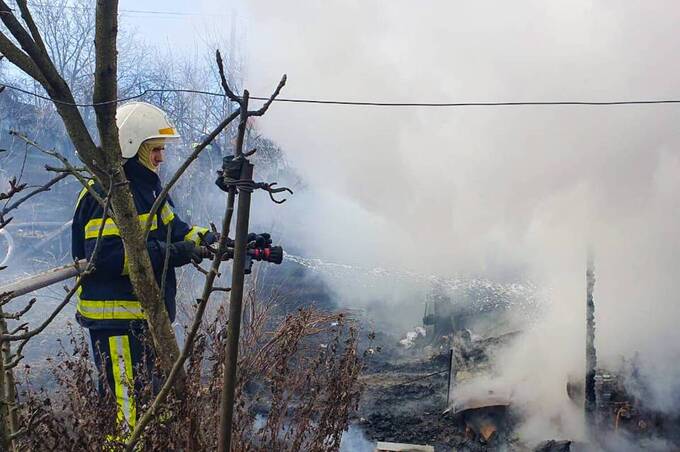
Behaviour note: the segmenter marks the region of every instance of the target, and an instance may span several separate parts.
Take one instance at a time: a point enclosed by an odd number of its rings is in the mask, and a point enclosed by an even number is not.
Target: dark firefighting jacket
[[[145,322],[145,314],[134,293],[128,274],[127,260],[118,228],[112,218],[107,218],[103,228],[101,247],[96,256],[94,272],[83,281],[78,293],[78,298],[76,318],[82,326],[95,329],[129,328],[131,322]],[[181,220],[173,210],[173,204],[169,197],[152,220],[147,246],[157,281],[160,287],[164,260],[167,227],[171,227],[171,242],[190,240],[198,244],[208,229],[196,226],[190,226]],[[83,189],[78,198],[72,226],[72,254],[74,259],[90,259],[103,221],[103,208],[87,190]],[[136,157],[127,161],[123,167],[128,180],[141,225],[145,226],[150,209],[162,189],[158,175],[140,164]],[[167,270],[164,299],[171,321],[174,321],[175,313],[176,279],[175,270],[170,266]],[[91,181],[92,189],[105,196],[103,188]]]

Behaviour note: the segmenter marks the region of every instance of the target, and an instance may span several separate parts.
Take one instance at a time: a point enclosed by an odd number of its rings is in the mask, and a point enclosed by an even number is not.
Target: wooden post
[[[586,310],[586,362],[585,385],[585,418],[587,430],[591,432],[595,431],[596,423],[596,405],[595,378],[597,362],[595,344],[594,346],[595,334],[594,307],[593,291],[595,282],[594,267],[594,259],[591,251],[589,250],[587,260],[586,281],[587,285]]]
[[[229,311],[228,329],[223,378],[223,388],[221,398],[221,414],[218,444],[218,452],[226,452],[230,451],[238,353],[238,349],[242,311],[242,302],[244,287],[247,239],[248,233],[251,193],[247,190],[240,190],[238,194],[238,206],[236,224]],[[249,93],[245,89],[241,106],[241,116],[235,152],[235,158],[241,158],[248,113],[248,105]],[[252,180],[253,166],[250,162],[245,161],[242,167],[240,180]]]

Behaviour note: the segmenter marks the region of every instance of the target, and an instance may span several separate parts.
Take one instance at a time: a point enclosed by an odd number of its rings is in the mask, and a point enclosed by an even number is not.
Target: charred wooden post
[[[585,417],[587,428],[592,430],[596,425],[596,421],[595,417],[596,405],[595,378],[597,362],[595,346],[595,336],[594,305],[593,292],[595,283],[594,266],[594,259],[592,253],[589,251],[587,261],[586,280],[587,286],[586,309],[586,362],[585,385]]]
[[[446,409],[448,409],[451,403],[451,393],[452,387],[455,382],[456,369],[454,369],[454,353],[453,344],[452,344],[449,352],[448,367],[449,371],[448,373],[447,396]]]

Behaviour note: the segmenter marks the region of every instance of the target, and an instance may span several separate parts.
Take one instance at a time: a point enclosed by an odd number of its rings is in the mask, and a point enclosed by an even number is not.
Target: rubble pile
[[[488,339],[476,338],[468,330],[436,339],[421,334],[411,335],[401,339],[385,334],[379,335],[376,340],[380,352],[373,354],[362,379],[366,387],[361,404],[358,425],[367,437],[374,441],[432,445],[435,451],[465,450],[470,451],[492,450],[498,446],[513,443],[513,439],[509,437],[514,421],[507,411],[507,404],[461,406],[455,410],[449,410],[449,379],[452,359],[460,377],[477,373],[488,366],[490,351],[496,346],[512,338],[513,334]],[[453,346],[454,354],[449,353]]]

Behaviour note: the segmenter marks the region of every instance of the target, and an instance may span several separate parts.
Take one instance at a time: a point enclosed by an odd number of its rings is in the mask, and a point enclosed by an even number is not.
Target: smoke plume
[[[582,374],[584,366],[586,248],[592,244],[596,260],[596,344],[601,366],[614,365],[620,357],[639,352],[656,407],[667,409],[678,396],[680,337],[676,271],[680,258],[680,217],[676,213],[680,203],[679,109],[673,105],[598,107],[563,106],[440,108],[350,107],[277,103],[259,126],[282,147],[310,185],[307,194],[292,199],[277,215],[289,233],[304,242],[307,254],[343,262],[444,275],[473,274],[499,280],[531,279],[551,291],[551,303],[543,319],[499,359],[505,380],[514,387],[520,404],[568,418],[553,435],[576,438],[581,434],[577,414],[566,407],[565,376]],[[268,93],[284,71],[290,77],[284,96],[294,98],[426,102],[662,99],[676,96],[679,65],[667,57],[680,51],[675,33],[680,7],[673,3],[579,1],[566,3],[522,2],[430,2],[382,1],[303,3],[254,0],[244,9],[248,28],[248,76],[245,84],[256,94]],[[530,418],[526,427],[550,436],[550,424],[538,426]],[[340,295],[352,300],[356,295],[349,280]]]

